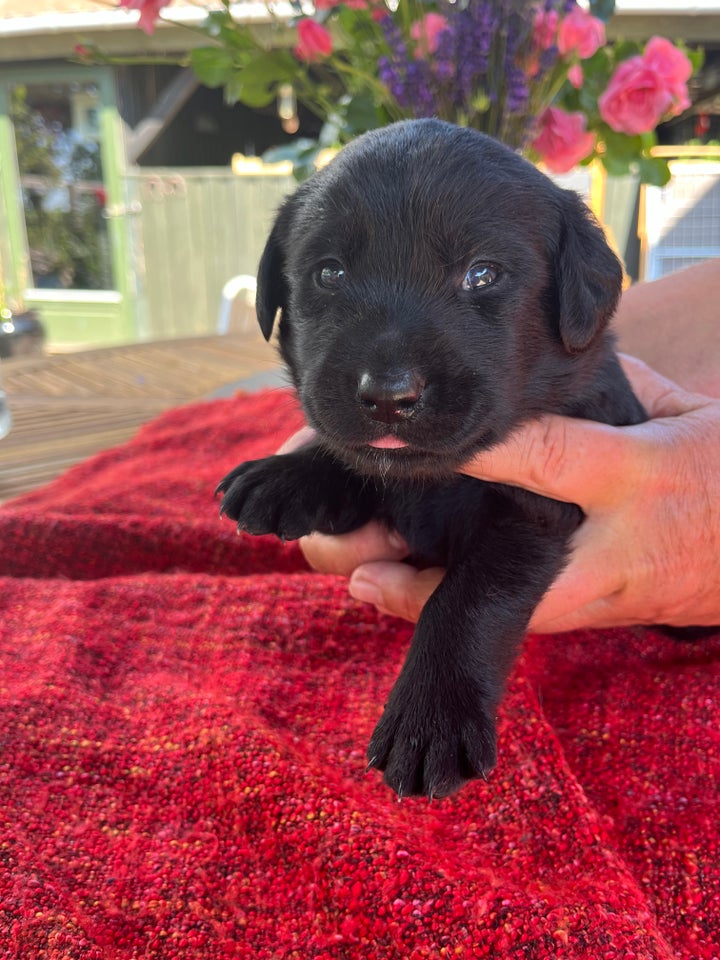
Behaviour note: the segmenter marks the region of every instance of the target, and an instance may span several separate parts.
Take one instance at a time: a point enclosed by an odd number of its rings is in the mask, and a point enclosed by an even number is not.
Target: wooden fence
[[[254,274],[275,212],[285,196],[297,186],[292,176],[265,173],[234,175],[230,170],[211,168],[145,169],[126,177],[127,206],[132,254],[131,263],[137,289],[137,326],[142,339],[160,339],[208,334],[215,331],[222,289],[226,281],[237,274]]]

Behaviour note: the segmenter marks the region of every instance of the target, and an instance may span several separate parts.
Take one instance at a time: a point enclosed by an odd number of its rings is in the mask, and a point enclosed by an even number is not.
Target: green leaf
[[[364,38],[377,33],[376,42],[372,45],[376,48],[377,39],[382,40],[382,33],[369,16],[367,10],[356,10],[344,5],[334,8],[337,12],[337,21],[343,33],[346,47],[354,46],[360,47]]]
[[[243,73],[238,72],[231,83],[226,85],[225,94],[226,102],[231,105],[239,101],[249,107],[257,109],[265,107],[272,103],[276,95],[276,86],[245,80]]]
[[[299,138],[287,144],[267,151],[262,156],[263,161],[267,163],[278,162],[282,160],[291,160],[293,164],[293,175],[299,182],[305,180],[315,172],[315,161],[322,148],[317,141],[304,138]]]
[[[638,158],[643,150],[643,144],[641,136],[632,136],[614,131],[608,127],[605,127],[600,134],[600,136],[605,145],[608,154],[620,161],[621,160],[628,163]]]
[[[276,94],[278,86],[284,83],[293,83],[298,68],[296,63],[290,55],[283,51],[278,51],[272,54],[264,54],[249,63],[245,69],[244,74],[247,87],[256,96],[262,96],[264,91],[269,91],[272,99]]]
[[[375,128],[379,122],[378,111],[374,100],[370,94],[359,94],[350,98],[344,112],[345,121],[350,133],[356,135]]]
[[[610,176],[621,176],[626,175],[631,172],[631,162],[625,158],[614,156],[608,153],[606,153],[601,156],[601,161]]]
[[[225,81],[225,101],[231,104],[239,101],[252,108],[261,108],[270,104],[276,96],[278,86],[284,83],[293,83],[298,67],[295,61],[287,51],[259,51],[255,56],[241,64],[236,64]]]
[[[611,48],[614,62],[617,64],[621,61],[628,59],[641,53],[645,45],[636,41],[624,40],[615,43]]]
[[[640,157],[638,164],[638,171],[641,182],[650,185],[660,187],[665,186],[671,178],[671,175],[667,161],[661,158],[651,157]]]
[[[233,25],[223,25],[220,30],[220,39],[230,48],[234,51],[241,52],[249,52],[258,49],[258,43],[253,37],[249,30],[243,28],[233,21]]]
[[[704,64],[705,60],[705,53],[704,48],[700,47],[694,50],[681,45],[681,48],[691,62],[693,69],[693,74],[696,74]]]
[[[233,69],[233,60],[231,55],[225,50],[218,47],[201,47],[192,50],[190,54],[190,63],[194,72],[203,85],[213,88],[223,86],[231,76]]]
[[[607,85],[615,64],[607,47],[600,47],[593,56],[582,62],[583,84],[580,92],[594,100],[603,92]]]
[[[228,79],[225,83],[223,91],[224,101],[227,105],[231,106],[242,100],[243,90],[244,88],[241,71],[235,71]]]
[[[267,163],[276,163],[289,160],[295,162],[299,159],[303,159],[310,155],[314,155],[318,150],[318,141],[308,138],[297,138],[288,143],[268,150],[262,155],[262,160]]]

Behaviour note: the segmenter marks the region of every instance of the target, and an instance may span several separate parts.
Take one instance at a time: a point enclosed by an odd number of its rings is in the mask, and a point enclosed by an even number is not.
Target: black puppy
[[[317,440],[299,451],[243,464],[221,481],[222,511],[246,531],[294,539],[314,531],[343,534],[376,517],[397,529],[409,543],[416,563],[446,566],[447,574],[421,613],[408,656],[372,738],[367,756],[398,794],[446,795],[470,778],[486,775],[496,761],[495,711],[532,612],[566,561],[570,536],[583,519],[580,509],[511,487],[479,482],[455,472],[473,454],[502,440],[520,423],[550,411],[619,425],[641,422],[646,416],[619,367],[607,327],[621,291],[621,267],[579,196],[561,189],[531,165],[489,137],[434,120],[404,122],[361,136],[298,190],[281,208],[258,268],[257,316],[267,339],[280,309],[279,346]]]

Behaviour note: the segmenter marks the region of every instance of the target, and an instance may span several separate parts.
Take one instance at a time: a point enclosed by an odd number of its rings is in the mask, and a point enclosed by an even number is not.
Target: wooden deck
[[[13,429],[0,443],[0,503],[48,481],[79,460],[130,438],[139,426],[168,408],[195,400],[231,393],[234,388],[254,389],[266,383],[280,383],[279,362],[275,350],[253,333],[149,343],[64,354],[3,360],[0,374],[13,416]]]

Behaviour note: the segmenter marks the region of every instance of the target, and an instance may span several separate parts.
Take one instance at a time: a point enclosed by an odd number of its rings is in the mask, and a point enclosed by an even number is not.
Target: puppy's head
[[[280,310],[279,343],[308,419],[326,446],[360,472],[402,477],[447,475],[474,452],[503,438],[517,423],[543,412],[571,409],[608,347],[604,332],[620,294],[622,269],[584,205],[574,193],[564,191],[509,149],[477,132],[431,120],[403,122],[359,137],[282,206],[262,257],[258,277],[257,316],[267,339]]]

